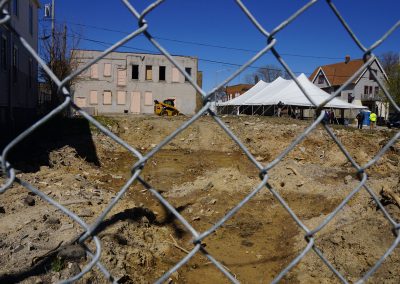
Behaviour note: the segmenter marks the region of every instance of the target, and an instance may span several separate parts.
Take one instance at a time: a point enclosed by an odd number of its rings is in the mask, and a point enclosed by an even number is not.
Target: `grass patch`
[[[58,257],[57,257],[52,261],[51,266],[51,270],[55,272],[60,272],[64,267],[64,261]]]

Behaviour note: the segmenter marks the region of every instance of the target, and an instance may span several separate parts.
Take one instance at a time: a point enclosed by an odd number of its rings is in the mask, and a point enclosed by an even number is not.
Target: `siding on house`
[[[328,88],[330,86],[327,78],[324,74],[323,70],[321,68],[316,75],[316,78],[315,78],[313,83],[317,86],[322,89]]]
[[[154,113],[154,100],[162,101],[169,98],[175,98],[179,109],[182,113],[190,115],[195,113],[196,103],[196,91],[189,82],[185,82],[185,78],[173,64],[163,55],[135,53],[112,52],[97,63],[97,78],[93,78],[92,73],[92,68],[82,74],[73,87],[74,91],[74,100],[76,103],[78,98],[91,98],[90,102],[94,101],[94,92],[97,92],[98,99],[97,103],[90,103],[87,107],[93,108],[93,112],[99,114],[136,113],[150,114]],[[176,61],[184,68],[190,68],[192,76],[196,82],[198,76],[197,63],[197,58],[185,56],[173,56]],[[101,51],[85,50],[75,50],[79,63],[83,64],[99,55]],[[165,80],[160,80],[160,66],[165,66]],[[134,78],[138,75],[138,79]],[[103,96],[101,100],[99,96]],[[138,74],[136,72],[137,67]]]
[[[37,102],[38,98],[37,78],[38,74],[38,64],[30,54],[23,46],[18,36],[23,37],[33,49],[37,52],[38,48],[38,15],[37,11],[39,7],[38,1],[30,0],[18,0],[18,13],[14,13],[13,9],[13,5],[9,5],[9,13],[11,17],[10,21],[5,25],[0,25],[0,125],[8,127],[12,124],[12,126],[21,126],[32,120],[36,113]]]
[[[369,79],[370,77],[370,72],[371,71],[367,70],[366,71],[356,84],[355,83],[354,90],[355,95],[356,93],[356,98],[361,100],[362,99],[368,100],[368,96],[363,96],[364,94],[364,90],[365,86],[370,87],[372,87],[373,93],[375,93],[375,87],[379,87],[378,83],[374,80],[373,79]],[[371,65],[371,69],[377,70],[377,75],[380,81],[384,82],[385,80],[384,74],[380,71],[379,67],[376,61],[374,61]]]
[[[377,111],[379,116],[387,118],[388,114],[388,107],[387,103],[383,103],[379,94],[381,90],[375,79],[371,76],[370,71],[366,68],[360,75],[355,77],[355,79],[348,83],[345,88],[341,92],[339,98],[347,102],[351,102],[358,105],[362,105],[366,106],[372,110]],[[329,93],[332,94],[338,90],[344,84],[363,66],[364,62],[362,59],[356,59],[328,65],[317,67],[309,78],[314,84]],[[376,71],[376,75],[381,82],[385,82],[387,77],[377,59],[370,64],[371,69]],[[353,114],[349,114],[350,118]]]

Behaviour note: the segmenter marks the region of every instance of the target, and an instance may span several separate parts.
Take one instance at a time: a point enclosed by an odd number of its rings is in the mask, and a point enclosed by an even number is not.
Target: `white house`
[[[380,88],[367,67],[355,79],[342,90],[340,98],[345,101],[356,104],[365,106],[374,111],[381,117],[386,119],[388,115],[388,103],[382,98]],[[317,67],[309,78],[312,83],[329,93],[333,93],[337,90],[353,75],[363,66],[364,62],[362,59],[350,60],[350,56],[346,56],[344,62],[336,63]],[[383,68],[376,58],[370,65],[371,69],[382,82],[387,81],[387,76]]]

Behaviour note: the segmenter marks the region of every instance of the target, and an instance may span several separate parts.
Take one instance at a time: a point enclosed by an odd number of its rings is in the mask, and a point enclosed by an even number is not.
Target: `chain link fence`
[[[319,105],[315,104],[299,82],[291,69],[275,47],[279,39],[279,34],[285,27],[294,23],[297,17],[313,7],[317,0],[310,1],[271,31],[267,31],[257,20],[241,0],[235,1],[251,23],[255,26],[266,41],[266,46],[239,68],[229,77],[208,93],[201,89],[196,83],[174,59],[170,54],[152,35],[148,30],[151,24],[146,21],[146,16],[161,5],[165,1],[161,0],[156,1],[140,12],[127,0],[122,0],[127,9],[132,13],[133,18],[138,24],[138,28],[104,51],[98,56],[64,79],[57,78],[52,71],[23,37],[19,37],[23,45],[52,79],[58,87],[58,92],[64,96],[64,102],[27,129],[7,145],[0,156],[2,172],[6,182],[0,186],[0,193],[7,191],[14,183],[18,183],[62,212],[81,226],[85,232],[75,238],[76,242],[84,246],[90,261],[80,273],[61,282],[71,283],[79,279],[96,266],[103,273],[105,278],[112,282],[117,281],[100,262],[102,245],[95,233],[97,228],[134,182],[139,182],[152,193],[154,197],[166,207],[193,236],[193,247],[190,252],[160,278],[155,283],[161,283],[167,280],[171,274],[183,266],[195,255],[199,253],[205,256],[233,283],[239,282],[219,260],[213,257],[202,244],[207,237],[219,228],[234,215],[259,191],[266,188],[279,202],[290,215],[304,233],[305,248],[274,278],[273,283],[277,283],[312,250],[334,274],[342,283],[348,283],[346,279],[328,260],[316,244],[316,234],[324,228],[343,208],[355,194],[362,190],[367,192],[383,213],[392,226],[396,236],[392,244],[371,268],[356,283],[363,283],[375,272],[398,245],[400,241],[400,226],[384,207],[372,189],[366,184],[367,178],[366,170],[376,163],[389,148],[394,145],[400,136],[400,131],[368,162],[364,165],[360,165],[356,162],[336,136],[331,128],[323,121],[324,115],[321,111],[325,104],[341,94],[341,91],[364,71],[376,57],[373,53],[374,49],[383,43],[400,25],[400,20],[371,46],[367,47],[359,40],[335,5],[333,1],[327,0],[326,4],[336,16],[339,22],[346,30],[354,42],[363,53],[364,65],[340,88],[328,99]],[[79,75],[108,54],[120,47],[125,43],[141,34],[169,60],[185,77],[200,94],[203,101],[203,107],[193,116],[149,152],[144,154],[128,144],[74,104],[68,91],[64,86],[69,81]],[[17,177],[15,169],[7,160],[10,151],[19,143],[34,132],[42,125],[70,106],[101,131],[134,155],[139,160],[131,167],[131,176],[114,198],[92,224],[85,223],[81,218],[27,182]],[[207,112],[214,120],[240,148],[259,171],[260,183],[244,199],[228,212],[225,216],[204,232],[199,232],[155,189],[147,182],[140,175],[146,166],[146,162],[180,133]],[[214,112],[210,108],[210,97],[214,91],[228,83],[263,55],[268,52],[272,53],[295,82],[307,98],[315,105],[318,115],[316,119],[275,159],[266,165],[260,164],[245,146]],[[269,171],[273,168],[309,134],[320,123],[332,140],[336,143],[358,174],[359,178],[359,183],[325,219],[314,229],[307,227],[299,218],[269,182]],[[386,89],[385,84],[372,72],[374,78],[395,110],[399,113],[400,109]],[[11,18],[6,8],[11,0],[1,0],[0,8],[3,12],[3,16],[0,20],[0,25],[7,26]],[[85,240],[90,240],[95,246],[94,250],[89,249],[85,244]]]

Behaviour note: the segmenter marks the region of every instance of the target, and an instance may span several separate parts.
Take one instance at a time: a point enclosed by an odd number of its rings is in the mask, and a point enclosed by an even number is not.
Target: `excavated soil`
[[[17,177],[28,182],[85,220],[91,225],[131,176],[131,168],[138,158],[79,118],[71,122],[57,121],[39,131],[11,153],[10,160],[17,170]],[[162,195],[199,233],[208,230],[260,183],[259,172],[242,151],[210,117],[204,116],[166,145],[145,164],[141,177]],[[77,274],[91,260],[74,241],[84,231],[81,227],[37,195],[16,183],[0,197],[0,283],[54,283]],[[193,247],[191,233],[140,184],[135,182],[95,231],[102,244],[101,263],[121,283],[152,283],[182,259]],[[230,219],[204,240],[204,248],[242,283],[270,283],[306,246],[305,233],[267,187],[263,188]],[[315,229],[360,182],[355,169],[322,127],[318,127],[309,136],[268,172],[269,183],[274,191],[278,193],[308,229]],[[352,283],[366,273],[394,242],[396,238],[392,225],[378,208],[366,190],[362,189],[350,199],[349,203],[315,236],[315,244],[335,269]],[[222,119],[263,166],[275,159],[311,122],[265,117],[223,117]],[[98,118],[108,128],[142,153],[147,153],[188,118],[182,117],[122,116]],[[400,148],[395,144],[368,172],[368,186],[382,201],[396,223],[400,216],[400,204],[382,191],[399,195],[399,169]],[[333,131],[354,160],[362,165],[368,162],[396,132],[385,129],[371,131],[334,126]],[[200,252],[170,277],[169,283],[229,283],[225,276]],[[340,283],[339,279],[331,272],[314,251],[310,251],[283,279],[283,283]],[[397,247],[370,279],[371,283],[400,283],[399,251]],[[80,279],[77,283],[109,283],[97,267]],[[85,244],[94,251],[94,243],[88,239]]]

